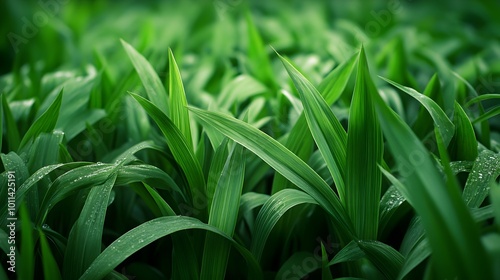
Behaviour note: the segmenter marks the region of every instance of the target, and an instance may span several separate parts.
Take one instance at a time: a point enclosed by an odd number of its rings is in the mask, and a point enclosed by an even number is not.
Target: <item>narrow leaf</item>
[[[190,123],[189,112],[187,108],[187,102],[183,84],[179,69],[175,60],[172,50],[169,48],[168,52],[169,56],[169,95],[171,99],[170,108],[172,122],[174,123],[181,132],[185,139],[189,147],[192,147],[193,142],[192,141]]]
[[[138,52],[129,44],[123,40],[120,40],[128,56],[139,76],[141,80],[149,98],[153,104],[157,107],[165,114],[169,117],[169,101],[168,96],[162,83],[157,74],[149,62]]]

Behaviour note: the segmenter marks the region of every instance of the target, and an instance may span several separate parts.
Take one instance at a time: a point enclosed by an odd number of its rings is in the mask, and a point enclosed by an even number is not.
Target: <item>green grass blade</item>
[[[465,112],[459,104],[455,101],[455,114],[453,120],[456,128],[454,137],[451,142],[449,149],[450,155],[453,160],[460,161],[474,161],[478,154],[478,142],[477,142],[473,127],[468,117]]]
[[[416,211],[422,218],[433,252],[434,260],[439,267],[441,276],[452,277],[459,275],[473,279],[477,275],[488,275],[491,271],[484,249],[480,243],[478,230],[464,203],[457,203],[457,199],[447,192],[444,181],[436,169],[424,146],[411,131],[409,127],[378,97],[375,101],[378,114],[384,134],[388,141],[391,152],[395,157],[399,167],[406,179],[407,193],[411,198],[411,202]]]
[[[379,211],[381,192],[382,175],[378,165],[382,164],[383,148],[383,142],[381,129],[376,114],[373,102],[373,96],[378,95],[377,90],[371,79],[363,47],[359,54],[357,78],[352,99],[349,118],[347,142],[346,161],[346,173],[345,205],[360,239],[365,240],[376,240],[378,235]]]
[[[2,96],[0,99],[0,132],[1,130],[0,137],[0,152],[1,152],[3,141],[4,122],[4,114],[3,103],[5,98],[4,97],[5,94],[2,94]]]
[[[352,73],[357,61],[357,57],[358,56],[354,55],[345,62],[341,64],[329,73],[320,83],[317,88],[329,106],[337,101],[341,96],[348,83]]]
[[[187,108],[187,102],[183,84],[180,72],[177,64],[174,57],[172,50],[169,48],[168,52],[169,56],[169,88],[170,104],[171,120],[177,127],[181,132],[190,148],[193,144],[191,133],[190,123],[189,112]]]
[[[333,113],[326,102],[310,82],[295,68],[284,58],[280,56],[281,60],[299,93],[304,107],[305,116],[312,135],[323,157],[332,176],[341,201],[344,201],[345,188],[344,177],[345,172],[346,144],[346,133],[342,126]]]
[[[91,188],[79,217],[70,232],[65,253],[63,274],[64,272],[64,279],[78,279],[88,267],[101,252],[102,237],[104,228],[104,222],[108,205],[110,194],[116,180],[116,174],[105,181],[103,185],[97,185]]]
[[[248,36],[248,47],[247,45],[248,57],[247,66],[249,67],[250,73],[260,81],[267,85],[269,87],[273,87],[275,84],[274,76],[268,54],[267,53],[261,37],[254,23],[250,12],[246,12],[246,21]]]
[[[483,94],[470,99],[466,104],[465,102],[464,107],[469,107],[474,104],[479,102],[482,101],[494,99],[500,99],[500,94]]]
[[[37,217],[36,224],[40,227],[44,222],[47,214],[54,205],[76,191],[85,187],[104,183],[115,170],[117,168],[113,165],[99,164],[92,165],[76,168],[58,177],[50,186],[45,196],[42,201]]]
[[[490,148],[490,131],[491,133],[490,128],[487,118],[483,118],[479,117],[481,118],[471,121],[474,125],[476,122],[480,122],[481,128],[481,132],[480,136],[481,142],[486,148]],[[478,93],[472,85],[460,75],[454,72],[451,72],[451,74],[464,84],[469,90],[472,95],[475,98],[479,97]],[[479,113],[483,116],[485,116],[484,108],[480,102],[478,105]]]
[[[269,195],[258,193],[253,192],[249,192],[242,195],[240,201],[240,205],[239,216],[242,216],[256,208],[262,206],[270,197]]]
[[[21,247],[20,251],[19,264],[17,270],[18,275],[19,279],[34,279],[35,265],[35,247],[34,232],[33,228],[29,214],[27,210],[26,203],[22,203],[19,209],[20,222],[21,234]],[[6,241],[5,244],[9,244]]]
[[[433,128],[433,121],[431,116],[425,107],[422,106],[419,111],[417,118],[413,124],[412,128],[416,135],[421,139],[425,138],[428,134]],[[428,83],[423,93],[426,96],[430,98],[435,101],[438,105],[443,106],[443,94],[441,88],[440,81],[437,74],[434,74]]]
[[[299,158],[288,150],[281,144],[267,135],[255,128],[241,121],[223,114],[203,110],[191,107],[190,110],[196,114],[199,119],[217,129],[236,142],[242,145],[257,155],[274,169],[308,194],[316,200],[320,206],[326,210],[333,219],[341,236],[349,238],[354,234],[351,222],[347,216],[344,208],[341,204],[337,196],[321,177]]]
[[[329,262],[329,266],[340,263],[354,261],[362,258],[366,255],[365,254],[360,248],[355,241],[351,241],[338,252],[333,259]]]
[[[493,182],[490,188],[490,197],[492,204],[495,221],[498,230],[500,230],[500,185]]]
[[[223,142],[219,146],[216,150],[211,162],[207,182],[207,205],[210,210],[212,204],[212,200],[216,191],[217,186],[220,179],[220,176],[222,173],[228,157],[227,138],[224,138]]]
[[[430,98],[418,92],[412,88],[404,86],[385,78],[379,77],[385,81],[416,99],[419,102],[426,108],[429,113],[434,121],[434,124],[443,138],[445,146],[449,146],[448,145],[453,137],[455,130],[455,128],[452,122],[438,104]]]
[[[47,110],[32,124],[22,139],[20,144],[20,148],[23,148],[30,140],[34,140],[40,133],[45,132],[52,132],[56,125],[58,120],[60,107],[62,102],[63,91],[61,90],[57,97]]]
[[[333,280],[333,278],[331,272],[329,268],[328,261],[328,254],[322,242],[321,244],[321,248],[322,256],[321,254],[322,270],[322,280]]]
[[[6,98],[6,94],[2,94],[1,96],[2,102],[2,106],[3,116],[5,123],[5,128],[9,133],[6,134],[9,150],[14,151],[16,151],[18,148],[21,140],[18,127],[15,121],[10,108],[8,102]],[[3,135],[3,131],[2,129],[2,133]]]
[[[52,279],[57,280],[62,279],[59,268],[50,248],[49,243],[46,237],[44,232],[40,228],[39,232],[40,238],[41,253],[43,267],[44,279]]]
[[[255,227],[251,248],[251,251],[257,260],[260,261],[267,239],[273,228],[282,216],[289,210],[297,205],[306,204],[316,204],[316,201],[307,194],[301,191],[292,189],[285,189],[275,194],[268,199],[261,209],[257,217]]]
[[[201,166],[195,155],[193,150],[180,131],[171,120],[152,103],[136,94],[131,94],[157,124],[167,140],[167,143],[176,161],[182,169],[187,179],[192,192],[198,192],[202,197],[206,197],[205,181]]]
[[[500,115],[500,106],[496,106],[489,110],[472,121],[472,123],[481,123],[486,122],[487,124],[487,120],[494,117],[498,115]]]
[[[169,99],[165,89],[160,79],[155,71],[149,62],[138,52],[129,44],[121,39],[121,42],[129,58],[137,72],[141,80],[149,98],[154,105],[159,108],[162,112],[168,116],[170,116],[169,109]]]
[[[399,213],[401,213],[402,207],[401,207],[406,200],[397,188],[392,184],[387,190],[382,197],[380,201],[380,208],[379,233],[379,237],[383,236],[391,230],[395,225],[390,222],[393,217],[399,218]]]
[[[332,105],[342,95],[352,73],[352,71],[357,60],[357,56],[353,56],[351,59],[343,63],[329,73],[327,77],[322,81],[318,87],[318,90],[322,95],[328,105]],[[303,160],[307,161],[312,153],[314,140],[307,126],[307,122],[304,113],[302,113],[290,132],[285,145],[289,150]],[[273,194],[283,189],[291,187],[291,182],[281,175],[277,173],[274,179],[272,192]]]
[[[1,159],[4,167],[5,172],[2,174],[4,178],[5,186],[7,186],[8,176],[7,172],[11,171],[15,173],[16,186],[21,183],[25,181],[29,176],[29,171],[24,161],[16,152],[11,152],[7,154],[0,154]],[[25,199],[29,214],[31,219],[36,215],[38,209],[39,199],[38,190],[35,190],[29,193]],[[7,203],[2,203],[0,207],[2,218],[6,218],[7,216]],[[18,205],[22,201],[20,197],[17,192],[15,193],[16,205]],[[2,187],[2,194],[8,195],[8,191],[6,187]],[[2,220],[0,220],[0,225],[5,226],[7,222],[7,218]]]
[[[228,110],[233,106],[238,106],[242,102],[246,101],[251,97],[257,94],[265,92],[267,90],[265,86],[261,83],[252,77],[247,75],[240,75],[235,78],[226,84],[222,91],[217,98],[217,108]]]
[[[397,279],[404,279],[404,277],[431,255],[432,252],[427,239],[422,237],[414,246],[406,257],[405,261],[398,275]]]
[[[172,235],[172,239],[174,248],[172,259],[172,279],[192,279],[194,280],[199,279],[199,270],[198,259],[188,235],[176,234],[178,235]],[[141,187],[132,187],[145,201],[146,204],[150,201],[155,205],[158,210],[157,217],[166,216],[174,216],[176,215],[170,206],[155,189],[151,188],[148,184],[144,183]],[[150,208],[156,213],[152,208],[155,206],[150,205]]]
[[[488,150],[484,150],[479,155],[474,163],[472,170],[469,174],[463,193],[462,197],[468,207],[473,208],[479,208],[481,205],[488,195],[490,185],[500,174],[500,154],[496,154]]]
[[[233,236],[236,225],[245,171],[245,160],[243,156],[243,147],[237,144],[232,150],[227,159],[218,182],[213,199],[208,224],[217,228],[229,236]],[[230,245],[227,241],[216,235],[211,233],[207,233],[204,250],[201,273],[201,279],[223,279],[225,274],[230,250]]]
[[[400,253],[390,246],[378,241],[360,241],[356,243],[360,248],[366,255],[367,259],[371,261],[376,268],[388,279],[395,279],[402,267],[404,262],[404,257]]]
[[[29,150],[30,157],[28,161],[28,168],[30,172],[34,172],[46,166],[58,163],[59,150],[65,134],[60,131],[55,131],[51,133],[43,133],[38,136],[34,141]]]
[[[262,273],[260,267],[248,250],[237,243],[230,237],[214,227],[203,223],[196,219],[188,217],[174,216],[176,217],[163,217],[154,219],[144,223],[124,234],[112,243],[99,255],[85,272],[80,279],[82,280],[91,279],[100,279],[104,277],[114,269],[118,265],[133,254],[149,244],[163,237],[179,231],[191,229],[200,229],[215,233],[229,240],[235,248],[244,258],[248,265],[248,274],[251,279],[262,279]]]

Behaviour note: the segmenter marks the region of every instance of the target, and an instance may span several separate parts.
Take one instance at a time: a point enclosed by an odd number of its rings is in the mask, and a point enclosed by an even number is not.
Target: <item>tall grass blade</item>
[[[349,118],[347,142],[345,179],[346,177],[345,200],[344,204],[357,232],[358,237],[362,240],[376,240],[378,235],[379,215],[379,208],[381,192],[382,175],[378,165],[382,164],[383,148],[383,142],[381,129],[376,114],[373,102],[373,96],[378,95],[377,90],[371,79],[363,47],[359,53],[356,83],[352,99]]]
[[[453,277],[460,275],[471,279],[478,275],[489,275],[491,271],[484,249],[479,242],[479,234],[476,226],[466,208],[465,204],[456,203],[456,198],[451,197],[447,191],[443,180],[434,166],[424,146],[416,137],[405,123],[378,97],[375,101],[378,114],[384,134],[388,141],[391,152],[395,156],[401,173],[406,179],[407,193],[411,198],[411,202],[416,211],[421,217],[431,245],[435,262],[440,268],[440,276],[445,277]],[[471,251],[477,257],[473,259],[469,258]]]
[[[219,229],[227,235],[232,237],[236,227],[245,171],[245,159],[243,156],[243,147],[239,145],[235,145],[232,149],[226,161],[217,185],[210,210],[210,214],[208,224]],[[230,243],[215,234],[208,232],[205,241],[201,273],[201,279],[223,279],[225,274],[230,250]]]
[[[171,120],[177,127],[179,129],[186,140],[187,144],[191,147],[193,144],[191,133],[189,113],[187,107],[187,102],[183,84],[180,72],[171,49],[168,50],[169,60],[169,88],[170,104]]]
[[[472,124],[469,119],[462,107],[455,101],[455,108],[454,123],[456,128],[454,138],[453,138],[449,148],[450,154],[453,160],[460,161],[474,161],[478,154],[478,145]]]
[[[344,201],[345,189],[344,179],[346,151],[346,133],[342,126],[333,113],[326,102],[310,82],[284,58],[280,56],[281,60],[299,93],[304,107],[305,116],[312,135],[324,159],[332,176],[341,201]]]
[[[146,110],[149,115],[157,124],[167,140],[167,143],[176,161],[181,167],[185,175],[190,187],[190,192],[196,192],[203,197],[206,197],[205,182],[204,176],[200,165],[194,154],[191,144],[187,142],[180,131],[167,116],[163,113],[152,103],[136,94],[132,94],[132,95],[142,107]]]
[[[62,101],[63,91],[61,90],[57,97],[47,110],[31,125],[29,129],[26,133],[21,141],[20,146],[21,150],[30,140],[34,140],[40,133],[45,132],[52,132],[56,125],[58,120],[59,112],[61,105]]]
[[[105,181],[104,184],[93,186],[88,195],[80,215],[73,227],[69,235],[64,261],[64,279],[78,279],[93,261],[101,252],[102,237],[104,228],[104,223],[111,191],[116,181],[116,174]]]
[[[169,99],[166,91],[160,79],[151,65],[146,59],[129,44],[123,40],[121,40],[122,45],[139,76],[143,84],[149,98],[154,105],[159,108],[162,112],[168,116],[170,116],[169,109]]]

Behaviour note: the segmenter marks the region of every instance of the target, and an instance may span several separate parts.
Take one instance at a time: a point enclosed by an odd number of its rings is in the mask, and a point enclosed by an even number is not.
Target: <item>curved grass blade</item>
[[[24,136],[19,146],[22,149],[30,140],[34,140],[40,133],[45,132],[51,132],[55,127],[57,123],[60,109],[62,101],[63,91],[62,89],[57,97],[46,111],[36,120],[34,122],[30,127]]]
[[[239,145],[235,145],[226,161],[216,188],[212,203],[208,224],[219,229],[228,236],[232,237],[235,231],[244,179],[245,169],[245,160],[243,156],[243,147]],[[207,233],[205,243],[201,272],[201,279],[223,279],[225,274],[230,250],[230,244],[219,236],[211,233]]]
[[[134,66],[141,80],[149,98],[154,105],[159,108],[162,112],[168,116],[170,115],[169,110],[169,99],[165,89],[158,76],[154,69],[146,59],[130,45],[126,42],[120,38],[120,40],[130,60]]]
[[[426,108],[422,106],[419,111],[417,118],[413,124],[412,128],[416,135],[422,140],[432,130],[433,126],[433,122],[432,118]],[[426,97],[427,96],[436,102],[442,108],[444,104],[443,100],[443,96],[441,88],[440,81],[437,74],[434,74],[428,83],[423,93]]]
[[[481,132],[480,136],[481,138],[481,142],[486,148],[490,148],[490,127],[488,122],[487,119],[481,119],[480,122],[481,128]],[[458,73],[451,71],[451,74],[454,76],[459,80],[468,88],[470,92],[474,97],[478,97],[479,96],[477,92],[471,84],[461,76]],[[478,105],[479,113],[479,114],[484,116],[485,112],[484,113],[484,108],[480,102]],[[476,123],[476,119],[472,123]]]
[[[116,166],[104,164],[97,164],[93,165],[76,168],[58,177],[50,186],[45,196],[42,201],[38,214],[36,222],[38,226],[42,226],[47,214],[54,205],[74,192],[87,186],[101,184],[104,182],[115,172]]]
[[[458,198],[453,196],[454,192],[448,193],[444,181],[434,166],[432,161],[423,145],[404,122],[385,104],[381,98],[377,97],[375,101],[377,111],[382,127],[392,153],[395,157],[401,170],[405,170],[404,175],[406,179],[407,193],[411,198],[411,202],[416,211],[421,217],[433,251],[433,259],[440,268],[440,277],[454,277],[458,275],[465,277],[473,278],[477,275],[488,275],[491,271],[484,248],[480,242],[478,230],[464,203]]]
[[[483,94],[473,98],[466,103],[465,102],[464,107],[468,107],[476,103],[487,100],[496,99],[500,99],[500,94]]]
[[[482,114],[471,122],[474,123],[481,123],[485,122],[489,119],[494,117],[500,114],[500,106],[497,106]]]
[[[199,162],[196,157],[192,148],[191,143],[188,144],[182,134],[172,121],[151,102],[138,95],[131,93],[131,94],[137,101],[147,112],[152,119],[156,122],[167,140],[167,143],[176,161],[180,166],[184,172],[192,192],[198,191],[197,192],[204,197],[206,197],[205,182],[204,176]]]
[[[105,181],[103,185],[97,185],[91,188],[79,217],[70,232],[65,253],[63,274],[64,272],[64,279],[78,279],[88,267],[101,252],[102,237],[104,228],[104,221],[106,214],[109,199],[111,191],[114,186],[116,179],[116,174]]]
[[[345,177],[346,181],[344,204],[353,223],[358,236],[361,240],[376,240],[378,235],[379,215],[379,209],[381,193],[382,175],[378,165],[382,164],[383,150],[383,142],[381,130],[373,103],[373,96],[378,95],[377,90],[371,79],[363,46],[359,54],[356,82],[352,99],[349,118],[347,141]]]
[[[323,157],[332,176],[341,201],[345,201],[345,185],[344,181],[345,167],[347,134],[340,123],[336,118],[326,102],[310,82],[284,58],[278,55],[281,60],[299,93],[303,104],[306,120],[312,135]]]
[[[351,222],[348,217],[336,194],[332,190],[324,180],[299,158],[288,150],[281,144],[261,131],[241,121],[223,114],[212,112],[190,107],[190,110],[196,114],[200,120],[212,126],[236,142],[242,145],[255,154],[268,164],[274,169],[308,194],[317,201],[320,206],[332,217],[340,235],[350,239],[354,234]]]
[[[385,78],[379,77],[388,83],[413,97],[425,107],[431,116],[434,121],[434,125],[438,130],[442,137],[446,148],[453,137],[455,130],[454,125],[445,113],[439,106],[437,103],[430,98],[418,92],[412,88],[401,85],[395,82]]]
[[[177,235],[172,235],[173,248],[174,247],[172,259],[172,279],[192,279],[194,280],[199,279],[199,268],[198,259],[196,255],[190,239],[188,235],[175,234]],[[144,182],[142,188],[138,187],[133,189],[147,202],[152,200],[152,204],[153,202],[159,210],[159,215],[156,217],[167,216],[175,216],[176,214],[168,204],[156,190],[152,188]]]
[[[190,123],[189,112],[187,108],[187,102],[183,84],[180,72],[172,51],[169,47],[168,53],[169,59],[169,83],[170,109],[171,114],[170,116],[172,121],[177,127],[180,131],[186,140],[188,146],[192,147],[193,143],[191,132]]]
[[[257,260],[260,261],[262,253],[268,237],[271,231],[278,221],[287,211],[296,206],[302,204],[316,204],[318,203],[307,194],[301,191],[292,189],[285,189],[271,196],[262,207],[256,219],[255,228],[251,247],[251,251]]]
[[[248,250],[234,241],[233,239],[216,228],[203,223],[196,219],[188,217],[177,216],[173,217],[163,217],[154,219],[144,223],[124,234],[108,246],[94,261],[79,280],[94,279],[100,279],[104,277],[114,269],[118,265],[133,254],[151,243],[163,237],[179,231],[191,229],[200,229],[215,233],[225,238],[232,243],[234,247],[244,258],[248,265],[248,271],[250,279],[262,279],[262,273],[260,267]]]

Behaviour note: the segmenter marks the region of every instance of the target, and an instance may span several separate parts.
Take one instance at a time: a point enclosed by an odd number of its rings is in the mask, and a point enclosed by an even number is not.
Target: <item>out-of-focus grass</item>
[[[112,3],[108,1],[5,1],[0,4],[0,56],[1,128],[0,141],[2,166],[0,200],[9,197],[8,171],[15,171],[18,226],[16,230],[16,275],[7,270],[9,205],[0,203],[0,247],[3,251],[0,277],[27,279],[43,274],[46,279],[125,279],[133,275],[141,279],[299,279],[307,275],[311,278],[425,279],[497,279],[500,275],[495,265],[499,260],[498,179],[500,172],[500,82],[500,9],[497,1],[352,1],[348,4],[340,1],[157,1]]]

